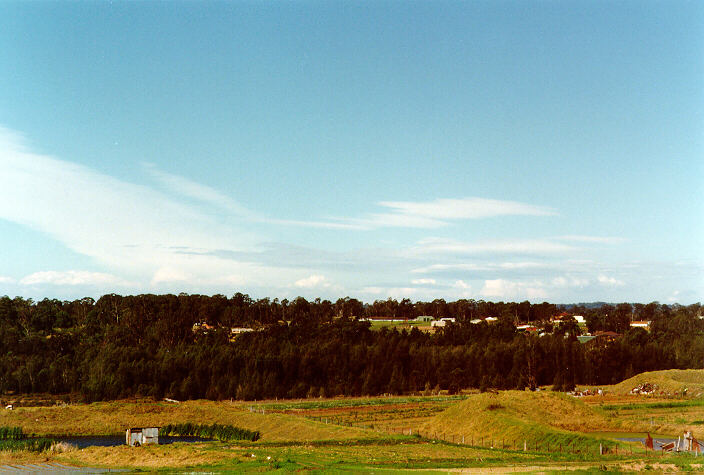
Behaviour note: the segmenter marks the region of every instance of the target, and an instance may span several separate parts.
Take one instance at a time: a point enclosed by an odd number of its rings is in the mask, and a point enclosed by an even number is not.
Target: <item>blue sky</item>
[[[248,293],[256,297],[356,297],[369,301],[388,297],[552,301],[652,301],[688,303],[701,301],[704,290],[704,5],[700,2],[510,2],[7,2],[0,3],[0,294],[60,298],[149,292]]]

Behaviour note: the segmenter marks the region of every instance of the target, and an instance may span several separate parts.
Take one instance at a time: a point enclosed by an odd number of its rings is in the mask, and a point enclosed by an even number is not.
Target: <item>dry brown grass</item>
[[[424,435],[436,436],[448,440],[456,440],[461,437],[470,438],[474,441],[492,441],[503,444],[505,440],[510,444],[525,440],[529,443],[566,443],[584,439],[582,435],[587,432],[616,431],[625,429],[616,420],[609,418],[599,411],[572,397],[557,393],[546,392],[502,391],[497,394],[487,393],[475,395],[449,408],[435,417],[422,429]]]
[[[2,450],[0,453],[0,464],[4,465],[38,463],[43,463],[49,460],[49,456],[46,454],[42,454],[26,451],[10,451]]]
[[[681,394],[686,387],[688,396],[699,397],[704,396],[704,370],[691,369],[685,370],[673,369],[641,373],[620,383],[605,388],[608,392],[616,394],[627,394],[634,388],[641,384],[645,383],[658,384],[658,389],[656,395],[663,393],[667,395]]]
[[[0,425],[21,426],[25,432],[44,436],[55,435],[97,435],[122,434],[127,427],[161,426],[168,424],[191,422],[201,424],[210,424],[215,423],[231,425],[261,432],[263,441],[279,441],[345,439],[365,437],[374,437],[374,432],[359,428],[343,427],[319,422],[291,415],[249,412],[248,407],[240,403],[220,402],[199,400],[175,404],[160,402],[135,402],[123,401],[48,407],[23,407],[0,413]]]
[[[215,451],[207,448],[206,444],[177,444],[174,445],[146,446],[137,448],[125,446],[109,447],[91,447],[56,456],[53,460],[72,465],[78,465],[102,467],[140,467],[153,469],[158,468],[179,468],[198,465],[217,463],[232,457],[226,450]]]

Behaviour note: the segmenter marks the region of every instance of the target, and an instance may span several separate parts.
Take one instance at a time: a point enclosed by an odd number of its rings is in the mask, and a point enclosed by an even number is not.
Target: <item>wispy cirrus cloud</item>
[[[197,182],[182,176],[167,172],[159,168],[153,163],[145,162],[141,164],[147,173],[172,192],[230,211],[244,217],[254,217],[253,213],[229,196],[209,186]]]
[[[472,254],[545,254],[568,253],[576,249],[572,246],[556,242],[549,239],[501,239],[470,242],[444,238],[427,238],[419,242],[408,251],[412,254],[451,254],[455,255]]]
[[[553,237],[553,239],[564,241],[572,242],[585,243],[608,244],[620,244],[625,242],[628,240],[626,238],[610,236],[600,236],[578,235],[563,235]]]
[[[367,228],[359,224],[331,221],[324,221],[285,219],[270,217],[252,211],[221,191],[207,185],[197,182],[185,177],[162,170],[152,163],[142,163],[143,167],[151,177],[170,191],[234,214],[248,222],[252,222],[286,226],[332,229],[349,229],[358,230]]]
[[[369,230],[388,227],[423,228],[436,228],[448,225],[454,221],[481,219],[504,216],[554,216],[558,212],[553,208],[528,204],[515,201],[470,197],[456,199],[444,198],[427,201],[381,201],[376,205],[386,210],[381,212],[371,212],[361,217],[330,217],[317,220],[299,220],[265,216],[252,211],[222,192],[211,187],[182,176],[162,170],[151,163],[143,163],[144,169],[159,183],[175,193],[233,212],[250,221],[276,225],[347,230]]]
[[[0,218],[40,231],[77,253],[93,258],[97,265],[110,269],[111,274],[139,276],[142,288],[176,281],[166,278],[169,272],[188,276],[187,289],[217,288],[219,282],[240,281],[245,275],[247,283],[265,285],[279,279],[293,278],[294,273],[252,262],[243,262],[210,255],[189,255],[177,252],[181,248],[210,250],[221,249],[250,251],[256,248],[258,238],[241,224],[225,224],[199,205],[149,187],[114,178],[91,168],[28,150],[21,136],[0,127]],[[67,285],[80,282],[86,274],[57,274],[53,270],[24,278],[24,283],[45,284],[60,281]],[[166,181],[184,185],[188,196],[210,202],[220,200],[221,196],[168,176],[161,176]],[[174,287],[186,288],[181,280]],[[91,275],[100,281],[104,276]]]
[[[435,228],[445,226],[454,221],[473,220],[504,216],[553,216],[557,214],[556,210],[549,207],[533,205],[514,201],[500,200],[475,197],[456,198],[444,198],[427,201],[382,201],[377,204],[388,211],[371,213],[363,218],[337,218],[343,221],[355,224],[365,228],[392,227],[425,228]]]
[[[516,282],[504,279],[490,279],[485,281],[479,293],[483,296],[501,299],[511,299],[526,298],[530,299],[543,298],[547,296],[546,290],[540,282]]]
[[[21,279],[19,283],[23,285],[40,285],[44,284],[66,286],[99,286],[112,285],[121,287],[133,285],[135,284],[111,274],[98,272],[68,270],[70,271],[42,271],[33,273]]]
[[[432,264],[427,266],[415,268],[411,270],[412,273],[421,274],[444,273],[453,272],[507,271],[511,271],[527,269],[537,269],[544,270],[554,268],[556,264],[544,262],[527,261],[525,262],[483,262],[481,263],[469,262],[437,264]]]
[[[392,297],[424,299],[445,298],[564,298],[568,301],[615,298],[630,289],[647,288],[638,295],[657,295],[662,282],[677,282],[684,274],[692,284],[676,295],[695,301],[701,293],[702,262],[664,263],[621,262],[618,266],[605,264],[599,257],[602,248],[626,241],[619,237],[564,234],[532,239],[510,238],[476,240],[430,237],[418,240],[401,233],[384,245],[368,238],[350,244],[305,247],[275,240],[283,226],[365,231],[354,237],[373,236],[372,230],[390,227],[432,229],[468,220],[505,216],[555,216],[555,209],[515,202],[475,198],[380,202],[381,212],[361,214],[361,218],[325,218],[302,221],[267,217],[247,208],[223,192],[147,164],[144,169],[156,186],[145,186],[108,176],[96,169],[28,150],[19,136],[0,128],[0,218],[38,231],[96,262],[96,269],[59,270],[47,260],[46,269],[26,276],[0,277],[0,291],[77,294],[124,289],[129,292],[149,291],[227,293],[236,288],[261,295],[334,297],[346,294],[368,299]]]

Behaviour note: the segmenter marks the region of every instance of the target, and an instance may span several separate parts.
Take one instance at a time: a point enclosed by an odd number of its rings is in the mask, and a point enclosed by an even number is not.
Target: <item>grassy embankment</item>
[[[19,426],[27,433],[43,436],[76,435],[122,435],[127,427],[145,427],[192,422],[202,424],[222,424],[231,425],[262,433],[262,441],[315,440],[342,440],[380,437],[376,432],[354,427],[344,427],[286,414],[265,414],[249,411],[248,406],[241,403],[219,402],[199,400],[175,404],[163,402],[135,402],[121,401],[46,407],[22,407],[0,413],[0,425]]]
[[[268,412],[278,412],[311,418],[332,423],[373,429],[391,433],[414,433],[435,415],[461,400],[467,399],[468,394],[457,395],[414,396],[400,397],[376,397],[267,402],[258,403],[255,407],[263,409]]]
[[[608,468],[626,470],[650,467],[657,469],[701,469],[700,460],[683,454],[644,457],[642,453],[596,456],[599,442],[613,446],[616,442],[607,435],[589,432],[629,432],[661,427],[649,424],[653,412],[661,411],[662,425],[678,431],[687,425],[702,429],[696,421],[704,419],[704,404],[700,399],[653,398],[646,396],[626,396],[606,388],[607,396],[582,400],[549,392],[533,393],[514,391],[455,396],[328,399],[245,403],[194,401],[178,404],[126,401],[61,407],[21,408],[0,414],[0,425],[20,425],[27,432],[39,434],[121,434],[126,426],[164,425],[170,423],[228,424],[262,432],[262,440],[255,442],[211,442],[135,448],[125,447],[96,447],[59,453],[41,454],[45,459],[67,464],[151,469],[174,468],[222,471],[269,470],[349,470],[365,472],[387,469],[445,469],[473,467],[477,470],[502,467],[537,471]],[[463,434],[467,443],[483,438],[485,446],[490,439],[522,448],[522,439],[528,442],[529,452],[475,447],[445,442],[459,439]],[[446,441],[396,435],[389,433],[411,424],[425,429],[424,435],[443,436]],[[37,463],[37,454],[0,453],[2,463]],[[569,443],[578,448],[590,447],[589,453],[554,452],[557,447],[566,448]],[[648,375],[648,382],[663,378],[671,376],[657,373]],[[639,383],[625,382],[628,391]],[[373,420],[375,430],[364,429]],[[328,425],[313,418],[329,419]]]
[[[687,430],[692,431],[699,439],[704,439],[704,370],[665,370],[642,373],[612,386],[607,386],[603,397],[593,396],[584,399],[587,404],[598,407],[610,418],[618,421],[624,427],[677,437]],[[631,395],[630,390],[644,383],[657,384],[658,389],[654,395]],[[682,395],[684,387],[688,389],[686,397]]]
[[[672,370],[666,370],[641,373],[635,376],[625,380],[608,388],[609,393],[616,394],[629,394],[631,390],[641,384],[646,383],[656,384],[658,388],[654,396],[658,396],[662,392],[668,395],[681,395],[684,389],[687,389],[687,395],[693,397],[700,397],[704,396],[704,370],[691,369],[687,370],[682,370],[674,369]]]
[[[588,433],[597,432],[624,430],[620,424],[597,409],[589,406],[577,399],[560,393],[544,392],[502,391],[497,394],[491,393],[478,394],[449,408],[436,416],[423,427],[422,433],[452,441],[464,439],[478,445],[488,445],[521,448],[526,444],[529,448],[534,447],[544,451],[565,449],[597,451],[599,444],[613,447],[618,443]]]

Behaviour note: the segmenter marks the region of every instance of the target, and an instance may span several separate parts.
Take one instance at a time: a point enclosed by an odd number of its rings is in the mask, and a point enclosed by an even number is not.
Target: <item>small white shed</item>
[[[138,447],[142,445],[154,444],[158,444],[158,435],[159,427],[152,427],[150,428],[131,428],[126,430],[126,444],[130,446]]]

